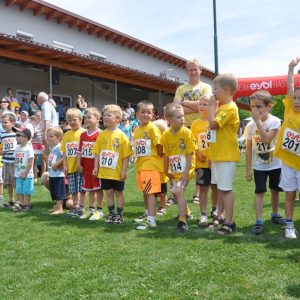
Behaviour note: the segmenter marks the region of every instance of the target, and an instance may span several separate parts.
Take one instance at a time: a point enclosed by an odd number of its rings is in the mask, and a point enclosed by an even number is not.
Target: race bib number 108
[[[151,140],[149,139],[137,139],[135,142],[135,155],[136,157],[140,157],[151,156]]]

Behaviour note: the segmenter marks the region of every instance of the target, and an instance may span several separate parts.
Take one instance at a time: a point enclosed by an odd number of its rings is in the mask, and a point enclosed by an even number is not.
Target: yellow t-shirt
[[[206,156],[206,161],[202,162],[198,160],[196,155],[195,154],[196,160],[196,169],[201,168],[209,168],[209,148],[208,150],[209,145],[207,141],[207,138],[208,120],[203,120],[200,119],[196,120],[192,123],[191,130],[195,138],[198,143],[198,149],[201,153],[202,154]]]
[[[214,120],[219,126],[220,128],[216,130],[211,130],[210,134],[212,138],[215,134],[215,142],[209,142],[209,150],[210,160],[218,162],[232,161],[239,162],[239,150],[237,136],[238,131],[239,127],[239,119],[238,110],[237,106],[235,102],[230,102],[219,107],[216,112],[216,116]]]
[[[15,108],[20,108],[20,104],[17,102],[13,101],[11,102],[10,103],[10,107],[14,112]]]
[[[98,136],[92,149],[92,153],[99,156],[99,164],[98,177],[102,179],[109,179],[114,180],[121,181],[121,175],[122,169],[123,159],[127,158],[133,154],[130,143],[126,135],[119,129],[112,131],[106,129]]]
[[[287,165],[295,170],[300,171],[300,112],[295,112],[293,105],[293,97],[287,96],[283,101],[285,108],[284,117],[284,121],[282,125],[279,133],[275,150],[275,155],[280,159]]]
[[[162,142],[165,155],[169,157],[169,172],[173,175],[176,180],[180,179],[185,169],[187,156],[193,153],[193,159],[192,166],[189,173],[189,178],[192,178],[194,173],[195,163],[194,151],[197,149],[197,142],[195,139],[191,130],[184,126],[175,134],[171,132],[171,128],[167,129],[163,134],[162,138]]]
[[[163,162],[161,158],[157,152],[157,145],[161,145],[161,135],[160,131],[157,126],[150,122],[148,124],[142,127],[136,128],[134,132],[134,154],[137,158],[136,165],[136,172],[144,170],[164,172]]]
[[[80,135],[82,135],[80,134],[86,130],[82,128],[77,129],[79,130],[73,131],[75,130],[70,130],[65,133],[62,140],[60,150],[66,155],[67,171],[69,173],[73,173],[77,172],[77,151],[79,147]]]
[[[203,96],[212,94],[212,89],[210,85],[202,82],[197,83],[199,84],[194,85],[194,86],[188,83],[186,83],[178,87],[176,91],[175,98],[173,99],[179,99],[182,101],[186,100],[191,101],[197,101]],[[185,126],[191,126],[192,122],[200,117],[199,113],[192,113],[190,114],[185,114]]]

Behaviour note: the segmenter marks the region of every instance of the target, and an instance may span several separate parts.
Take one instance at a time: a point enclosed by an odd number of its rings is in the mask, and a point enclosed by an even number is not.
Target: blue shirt
[[[59,142],[59,144],[52,148],[49,155],[48,160],[48,167],[49,177],[63,177],[65,176],[62,167],[60,170],[60,168],[55,171],[52,168],[52,164],[53,164],[59,160],[62,159],[63,155],[64,154],[60,151],[60,147],[61,145]]]
[[[128,125],[124,127],[120,124],[119,124],[118,128],[122,130],[130,141],[132,131],[132,127],[128,124]]]

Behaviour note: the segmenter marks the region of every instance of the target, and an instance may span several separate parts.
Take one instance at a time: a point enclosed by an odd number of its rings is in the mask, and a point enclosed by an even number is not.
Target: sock
[[[288,227],[292,227],[293,225],[293,220],[291,219],[286,219],[286,226]]]
[[[118,215],[122,215],[123,209],[124,208],[118,207],[117,208],[117,213]]]
[[[99,211],[102,211],[102,207],[97,206],[97,210]]]
[[[145,209],[145,215],[148,216],[148,209]]]
[[[112,206],[108,206],[108,209],[110,214],[115,214],[115,205],[110,205]]]
[[[189,215],[191,214],[191,211],[187,205],[186,212],[186,214]]]
[[[205,212],[201,212],[201,216],[207,216],[207,213]]]
[[[153,216],[147,216],[147,221],[151,223],[155,223],[155,217]]]
[[[263,220],[261,219],[257,219],[256,221],[256,225],[263,225]]]
[[[182,223],[187,223],[186,220],[186,216],[179,216],[179,221],[184,222]]]

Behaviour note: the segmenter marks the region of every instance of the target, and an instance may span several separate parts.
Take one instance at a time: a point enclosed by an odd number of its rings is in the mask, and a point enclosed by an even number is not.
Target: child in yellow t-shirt
[[[105,191],[108,205],[109,214],[105,222],[111,224],[120,224],[124,222],[123,214],[124,202],[124,186],[127,175],[128,162],[129,158],[133,153],[130,143],[126,135],[118,128],[122,115],[122,109],[117,105],[105,105],[103,109],[103,120],[105,129],[97,138],[92,150],[95,155],[93,175],[100,177],[101,189]],[[117,211],[117,215],[115,212],[114,195],[116,195]]]
[[[181,105],[173,103],[169,103],[165,108],[165,117],[170,124],[171,127],[164,132],[162,139],[164,155],[164,165],[165,173],[170,180],[172,193],[175,194],[179,208],[179,221],[177,225],[177,230],[180,232],[185,232],[188,228],[186,218],[187,204],[184,195],[184,191],[189,181],[193,177],[194,171],[194,153],[197,148],[197,143],[190,129],[184,126],[184,111]]]
[[[209,160],[209,152],[207,139],[208,121],[208,108],[209,96],[202,96],[199,101],[199,113],[201,118],[196,120],[192,123],[191,130],[195,138],[198,142],[198,147],[195,152],[196,160],[196,190],[194,198],[198,198],[200,206],[200,214],[199,227],[206,227],[208,224],[207,210],[208,194],[209,187],[211,186],[212,194],[212,207],[211,216],[216,219],[217,215],[217,188],[215,184],[211,184],[211,172]]]
[[[67,122],[71,129],[65,133],[62,140],[60,148],[63,153],[63,159],[64,171],[68,178],[68,186],[69,192],[72,196],[74,207],[68,214],[68,216],[77,217],[82,216],[84,212],[84,208],[79,206],[79,193],[82,192],[82,178],[81,173],[78,172],[77,167],[77,152],[79,148],[80,135],[85,130],[81,128],[82,120],[82,115],[80,111],[76,108],[71,108],[67,110],[66,117]]]
[[[300,62],[300,57],[290,61],[288,73],[288,94],[284,101],[285,110],[284,115],[284,121],[280,130],[275,151],[275,155],[282,161],[280,186],[285,192],[285,206],[286,222],[285,237],[289,239],[297,239],[296,232],[293,223],[293,217],[296,194],[297,190],[300,191],[300,86],[294,87],[294,68]]]
[[[233,221],[234,199],[232,190],[232,186],[236,168],[236,164],[239,160],[239,150],[237,136],[239,125],[239,120],[238,109],[232,98],[237,88],[237,79],[231,74],[218,75],[214,80],[214,86],[213,91],[214,95],[210,97],[209,104],[209,129],[207,133],[207,139],[209,143],[209,153],[211,162],[212,178],[211,183],[217,185],[218,191],[218,211],[219,223],[224,223],[221,228],[217,231],[220,234],[230,234],[235,230],[236,226]],[[225,210],[225,221],[222,217],[223,210]],[[221,103],[218,109],[216,104],[217,100]],[[212,225],[218,225],[217,219]]]
[[[134,148],[135,156],[137,159],[136,164],[137,180],[138,190],[143,191],[144,197],[145,216],[147,214],[147,219],[145,223],[137,227],[138,230],[144,230],[156,227],[155,214],[156,216],[156,194],[161,193],[161,173],[163,173],[162,150],[160,129],[151,122],[153,116],[154,108],[153,104],[150,101],[144,100],[137,104],[137,118],[139,121],[139,127],[135,129],[134,136]]]

